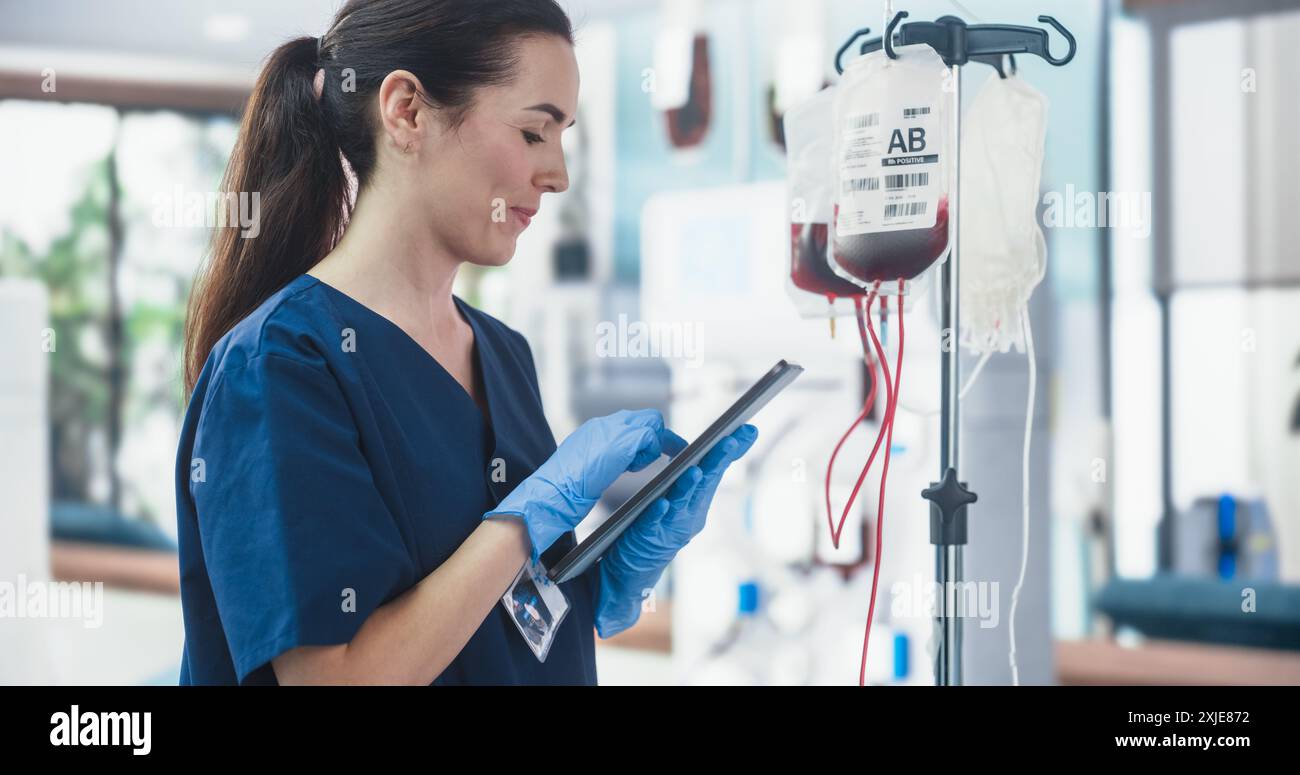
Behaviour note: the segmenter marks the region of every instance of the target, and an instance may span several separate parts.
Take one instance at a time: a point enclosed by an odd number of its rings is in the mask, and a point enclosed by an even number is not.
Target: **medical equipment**
[[[968,209],[962,224],[961,241],[966,258],[961,287],[961,306],[965,310],[959,344],[976,354],[1008,351],[1013,345],[1023,348],[1025,335],[1020,324],[1021,312],[1046,272],[1046,243],[1036,212],[1044,153],[1048,105],[1045,97],[1015,75],[1000,77],[992,73],[978,92],[964,119],[962,198]]]
[[[1177,512],[1172,571],[1178,575],[1227,580],[1279,581],[1278,542],[1266,502],[1263,498],[1227,493],[1216,496],[1202,496],[1195,499],[1190,506]]]
[[[943,84],[948,110],[951,181],[943,186],[949,191],[946,206],[948,259],[940,264],[940,290],[944,300],[941,327],[948,332],[961,331],[961,201],[962,197],[961,71],[972,61],[991,65],[1002,75],[1004,56],[1030,53],[1060,67],[1073,60],[1077,43],[1069,31],[1049,15],[1037,17],[1065,36],[1069,51],[1059,59],[1050,54],[1046,30],[1010,25],[968,25],[958,17],[944,16],[933,22],[899,24],[908,12],[893,14],[882,37],[862,43],[857,52],[864,55],[883,49],[896,68],[907,61],[908,47],[925,43],[941,58],[951,76]],[[837,273],[861,281],[864,286],[880,293],[888,292],[887,282],[898,281],[897,293],[906,293],[906,281],[921,273],[910,274],[918,265],[934,263],[943,251],[933,230],[939,227],[940,209],[934,211],[935,222],[910,223],[896,233],[929,232],[907,243],[918,254],[906,258],[895,252],[893,243],[880,243],[878,259],[852,240],[855,230],[883,226],[896,211],[880,210],[880,221],[870,221],[872,213],[857,194],[878,191],[868,175],[844,178],[842,171],[832,177],[852,209],[843,212],[845,229],[839,229],[841,213],[837,212],[832,254]],[[936,581],[946,590],[961,582],[962,549],[967,540],[966,507],[978,498],[958,477],[959,381],[958,347],[948,347],[943,354],[940,453],[940,479],[922,493],[931,503],[930,540],[936,547]],[[940,604],[935,621],[935,682],[940,685],[961,684],[961,623],[955,612]],[[866,112],[857,118],[850,110],[836,113],[837,131],[847,129],[850,148],[861,131],[859,146],[864,164],[876,148],[866,131],[879,119]],[[863,83],[862,75],[881,58],[868,60],[848,75],[840,63],[843,56],[869,29],[860,29],[844,43],[836,54],[836,67],[848,83]],[[888,434],[897,400],[897,373],[901,368],[902,334],[902,301],[900,297],[900,353],[892,387],[886,370],[887,414],[880,430]],[[1027,312],[1021,307],[1016,325],[1023,330],[1027,346],[1032,342]],[[898,136],[907,151],[924,152],[909,131]],[[876,344],[882,367],[886,367],[883,348]],[[891,130],[889,144],[896,139]],[[882,196],[872,198],[879,205]]]
[[[791,241],[790,268],[786,284],[787,292],[803,317],[828,316],[833,326],[836,315],[853,315],[853,300],[861,298],[865,292],[854,283],[835,274],[828,263],[829,231],[833,207],[831,187],[826,172],[831,160],[833,87],[828,87],[790,109],[783,118],[787,152],[788,196]]]
[[[828,525],[831,542],[835,549],[840,549],[840,538],[862,480],[865,476],[866,468],[860,477],[846,504],[838,524],[834,521],[831,502],[831,485],[835,463],[840,451],[852,432],[860,426],[874,408],[879,385],[879,380],[868,340],[867,322],[870,312],[870,303],[864,308],[862,304],[855,302],[855,309],[864,358],[870,377],[870,388],[861,410],[854,421],[840,438],[831,454],[826,471],[824,492]],[[879,434],[868,460],[867,469],[878,450],[882,438]],[[868,298],[874,301],[874,294]]]
[[[887,294],[898,279],[914,280],[943,254],[948,244],[948,98],[944,92],[948,72],[938,54],[927,45],[904,46],[896,55],[876,52],[855,59],[844,71],[833,102],[833,203],[832,270],[867,289],[879,284]]]
[[[899,62],[882,54],[866,56],[852,64],[833,94],[831,117],[833,130],[830,178],[833,221],[833,244],[830,266],[836,274],[860,286],[867,293],[865,305],[858,294],[852,298],[866,363],[872,372],[872,388],[861,412],[836,445],[826,471],[825,500],[831,543],[838,549],[841,532],[883,441],[884,449],[876,515],[875,552],[870,599],[858,683],[865,684],[867,654],[879,583],[885,495],[898,393],[898,380],[892,380],[885,352],[875,333],[870,310],[877,296],[882,296],[882,326],[886,314],[885,292],[898,293],[899,348],[894,374],[901,377],[904,299],[908,283],[930,267],[947,247],[947,135],[944,84],[947,72],[937,53],[926,46],[915,46]],[[836,523],[832,510],[830,489],[833,467],[840,448],[873,407],[878,388],[871,352],[871,343],[881,363],[885,386],[885,409],[874,444]],[[803,107],[796,119],[815,113],[817,102]],[[801,178],[808,173],[795,167]]]
[[[1029,381],[1022,458],[1022,545],[1019,573],[1011,597],[1008,658],[1014,686],[1020,684],[1016,651],[1016,617],[1028,561],[1029,523],[1029,460],[1036,386],[1036,360],[1028,311],[1029,297],[1046,274],[1046,244],[1036,211],[1046,135],[1047,99],[1015,75],[1014,66],[1009,77],[1004,72],[989,76],[967,112],[962,152],[966,163],[962,197],[969,207],[961,226],[965,266],[961,287],[961,307],[966,311],[959,339],[960,345],[981,357],[961,393],[965,393],[994,352],[1006,352],[1014,345],[1028,354]]]
[[[883,519],[887,477],[892,447],[893,427],[896,414],[898,396],[900,392],[905,329],[903,312],[905,279],[899,278],[898,283],[898,314],[899,342],[897,359],[892,386],[886,354],[871,324],[870,307],[875,293],[868,297],[866,313],[867,329],[883,368],[887,399],[887,407],[877,440],[876,446],[862,470],[854,494],[861,485],[873,461],[881,436],[885,437],[885,451],[880,483],[877,513],[876,548],[868,616],[865,629],[859,676],[859,685],[865,685],[868,648],[878,587],[883,539]]]

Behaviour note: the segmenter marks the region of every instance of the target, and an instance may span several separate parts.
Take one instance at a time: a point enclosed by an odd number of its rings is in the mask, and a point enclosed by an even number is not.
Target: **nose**
[[[537,176],[535,182],[542,190],[560,194],[569,188],[569,179],[563,150],[558,148],[550,163],[544,166]]]

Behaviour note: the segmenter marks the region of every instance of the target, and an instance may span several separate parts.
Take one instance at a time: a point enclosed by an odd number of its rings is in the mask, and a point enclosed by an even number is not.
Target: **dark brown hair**
[[[304,272],[332,250],[347,223],[352,205],[344,162],[350,167],[359,188],[364,188],[374,171],[378,127],[371,99],[389,72],[406,69],[420,80],[425,101],[445,110],[445,119],[452,128],[462,125],[478,87],[510,83],[518,63],[516,41],[527,35],[556,35],[573,44],[571,22],[555,0],[348,0],[322,38],[302,37],[286,42],[271,54],[253,89],[221,188],[226,196],[258,192],[257,236],[242,237],[238,223],[215,230],[209,257],[198,273],[189,299],[185,332],[185,394],[188,398],[215,343],[271,295]],[[325,85],[318,102],[314,94],[316,70],[324,69]]]

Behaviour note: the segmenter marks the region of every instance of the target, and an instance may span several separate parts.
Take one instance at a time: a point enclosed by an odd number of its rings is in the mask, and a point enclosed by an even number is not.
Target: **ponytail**
[[[245,230],[229,226],[215,230],[209,260],[198,273],[188,304],[185,361],[185,392],[188,397],[212,348],[221,337],[271,295],[311,267],[332,249],[346,221],[348,211],[346,178],[338,148],[314,91],[317,39],[303,36],[284,44],[273,53],[254,86],[222,184],[223,203],[234,197],[253,204],[254,228]]]

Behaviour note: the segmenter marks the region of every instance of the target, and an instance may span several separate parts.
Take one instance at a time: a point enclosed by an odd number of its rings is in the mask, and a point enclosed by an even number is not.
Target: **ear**
[[[432,109],[421,96],[422,87],[418,78],[407,70],[395,70],[385,77],[378,90],[378,105],[382,131],[399,153],[408,146],[418,147],[426,134],[432,127]]]

